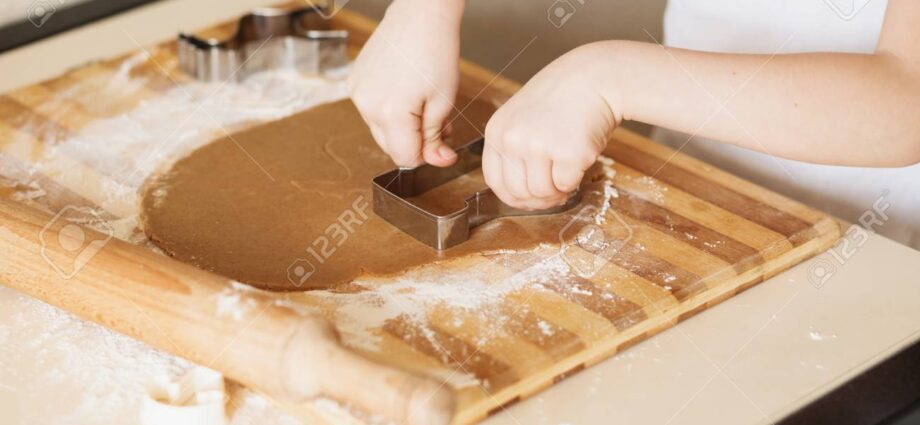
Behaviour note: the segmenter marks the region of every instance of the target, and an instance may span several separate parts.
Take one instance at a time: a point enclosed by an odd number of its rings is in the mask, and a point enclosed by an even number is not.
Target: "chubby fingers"
[[[359,97],[353,97],[353,101],[367,124],[376,143],[399,167],[415,167],[425,162],[438,166],[449,166],[457,160],[456,152],[443,142],[450,128],[445,128],[445,122],[453,107],[450,102],[435,100],[413,106],[414,102],[402,101],[394,101],[390,104],[363,100]]]
[[[597,156],[587,138],[584,143],[573,143],[569,146],[559,145],[559,141],[565,138],[544,135],[516,127],[505,131],[501,130],[502,116],[498,114],[498,119],[493,117],[486,129],[486,141],[483,162],[483,170],[486,182],[503,202],[513,207],[532,210],[545,209],[564,204],[567,200],[569,195],[579,187],[586,171],[595,161]]]
[[[531,210],[547,209],[564,203],[567,199],[569,191],[558,190],[554,181],[553,172],[554,166],[549,159],[542,157],[525,160],[517,156],[501,154],[493,147],[487,141],[483,156],[482,168],[486,182],[496,195],[505,203],[513,207]]]
[[[420,118],[412,113],[398,113],[396,114],[388,114],[389,118],[384,123],[380,124],[383,130],[385,140],[383,149],[388,153],[396,165],[402,167],[412,167],[420,165],[423,161],[421,151],[422,143],[421,134],[419,130],[420,124]]]
[[[443,96],[438,95],[427,101],[423,109],[422,118],[422,134],[423,140],[422,155],[425,162],[440,167],[452,165],[457,159],[455,151],[443,142],[449,132],[447,120],[454,105]]]
[[[386,140],[383,129],[378,125],[367,121],[368,126],[375,141],[384,153],[389,154],[386,144]]]
[[[501,163],[504,183],[507,190],[514,199],[507,203],[515,207],[530,210],[546,209],[561,204],[566,199],[566,194],[557,190],[552,182],[551,169],[551,164],[548,159],[540,158],[527,158],[505,155]]]
[[[522,174],[524,170],[515,163],[504,158],[486,143],[483,155],[482,166],[483,173],[486,183],[501,201],[513,207],[532,210],[547,208],[540,203],[533,200],[526,189],[526,178]]]
[[[551,178],[554,186],[560,193],[570,193],[579,187],[587,168],[581,164],[577,163],[559,161],[553,164],[551,174]]]
[[[398,166],[407,167],[419,165],[422,161],[421,149],[422,145],[421,126],[421,119],[424,102],[424,97],[406,92],[399,96],[387,97],[386,92],[380,91],[372,84],[363,84],[361,80],[353,75],[348,82],[350,96],[356,108],[368,126],[375,141],[382,150],[387,153]]]
[[[532,197],[546,201],[548,207],[558,205],[565,202],[571,190],[562,190],[558,188],[554,181],[553,168],[553,162],[547,158],[536,158],[526,162],[528,190]]]
[[[483,175],[486,183],[491,189],[503,202],[508,203],[515,200],[515,199],[506,188],[503,175],[503,168],[501,163],[502,159],[492,147],[486,142],[483,154],[482,165]]]

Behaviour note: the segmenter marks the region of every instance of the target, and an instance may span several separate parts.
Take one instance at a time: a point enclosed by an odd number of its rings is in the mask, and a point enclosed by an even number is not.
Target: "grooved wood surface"
[[[425,325],[400,317],[387,321],[379,330],[380,350],[363,352],[369,357],[412,371],[456,370],[475,376],[481,384],[458,389],[457,423],[472,423],[674,325],[828,248],[839,237],[839,226],[831,217],[625,130],[614,132],[605,154],[615,159],[613,183],[619,194],[608,206],[618,219],[602,226],[627,226],[631,233],[624,245],[589,278],[572,273],[542,284],[539,290],[527,286],[507,294],[501,302],[501,335],[482,343],[477,339],[494,323],[484,323],[481,317],[445,309],[429,311]],[[97,109],[93,100],[131,55],[86,65],[49,81],[19,89],[0,96],[0,165],[0,171],[12,170],[37,158],[56,141],[78,133],[93,120],[115,116],[188,79],[176,69],[174,42],[154,46],[146,63],[131,70],[132,76],[143,77],[145,84],[122,101]],[[536,264],[557,250],[547,248],[532,252],[473,255],[449,266],[475,268],[499,281]],[[35,176],[47,193],[42,202],[53,211],[68,205],[95,205],[94,185],[70,180],[68,174]],[[460,89],[465,95],[501,102],[519,88],[517,84],[468,63],[463,63]],[[351,31],[352,55],[363,45],[375,24],[344,10],[333,17],[333,25]],[[286,298],[321,310],[326,307],[306,293]],[[315,418],[312,405],[285,407],[308,418]],[[571,245],[569,255],[591,261],[594,254]],[[75,170],[86,168],[76,159],[60,167]],[[30,150],[8,141],[31,139]],[[126,211],[108,211],[115,218]]]

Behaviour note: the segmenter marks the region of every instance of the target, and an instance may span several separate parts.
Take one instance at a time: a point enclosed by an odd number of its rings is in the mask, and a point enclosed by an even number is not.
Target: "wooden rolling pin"
[[[0,197],[0,283],[124,334],[194,362],[217,370],[229,377],[281,401],[299,403],[321,395],[382,415],[398,423],[421,424],[447,424],[451,420],[455,402],[450,389],[433,380],[375,363],[344,348],[335,331],[324,318],[300,313],[276,305],[270,298],[251,291],[233,291],[227,279],[87,228],[70,224],[61,218]],[[247,308],[228,313],[218,308],[218,300],[234,300],[236,296],[242,297],[233,304]]]

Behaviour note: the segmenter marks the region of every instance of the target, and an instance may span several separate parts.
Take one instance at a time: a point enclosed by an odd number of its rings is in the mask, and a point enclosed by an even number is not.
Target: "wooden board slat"
[[[489,317],[445,307],[428,310],[424,323],[399,315],[374,331],[380,342],[375,351],[356,346],[359,353],[394,366],[442,378],[456,371],[478,377],[480,385],[457,387],[458,408],[455,423],[473,423],[694,315],[829,247],[840,235],[839,225],[829,216],[620,128],[614,133],[605,154],[614,159],[612,183],[619,193],[608,206],[633,231],[630,239],[589,278],[571,274],[544,282],[538,287],[522,287],[505,294]],[[0,163],[27,165],[56,143],[78,133],[95,120],[117,116],[189,80],[178,71],[173,41],[138,52],[86,65],[53,79],[0,96]],[[36,176],[51,193],[35,201],[54,211],[69,202],[100,203],[106,196],[100,192],[113,178],[74,159],[56,157],[55,164],[45,165],[46,175]],[[528,253],[499,253],[472,256],[445,267],[474,269],[501,281],[559,251],[551,247]],[[500,103],[510,97],[521,85],[465,61],[461,65],[460,93]],[[374,28],[375,22],[344,10],[333,17],[332,26],[351,31],[350,50],[355,55]],[[336,322],[336,303],[306,294],[277,296],[292,305],[322,312]],[[131,78],[139,81],[129,92],[111,93],[107,86],[111,78]],[[574,245],[567,254],[571,261],[595,261],[593,254]],[[308,404],[284,407],[304,418],[322,417]],[[108,204],[112,217],[130,215],[134,205]],[[101,94],[116,97],[99,106],[92,98]],[[353,288],[356,296],[373,288]],[[227,31],[227,24],[215,30]]]

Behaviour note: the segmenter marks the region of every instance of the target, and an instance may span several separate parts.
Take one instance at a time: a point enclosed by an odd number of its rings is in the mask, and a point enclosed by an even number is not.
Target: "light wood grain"
[[[469,314],[457,321],[457,313],[436,309],[428,313],[426,330],[409,321],[393,320],[374,332],[381,338],[379,351],[361,351],[362,356],[414,374],[437,376],[445,369],[471,373],[482,385],[455,389],[456,424],[472,423],[674,325],[828,248],[839,236],[839,224],[825,214],[653,142],[621,128],[614,133],[605,154],[615,159],[613,183],[621,195],[611,201],[611,210],[633,229],[633,236],[616,257],[609,260],[591,280],[570,276],[538,290],[527,288],[513,291],[502,300],[502,335],[478,345],[477,339],[491,324]],[[45,121],[76,134],[92,120],[117,115],[187,79],[177,72],[173,42],[151,47],[151,59],[137,71],[146,84],[102,109],[90,100],[95,86],[101,90],[130,54],[77,69],[55,79],[0,97],[0,154],[27,163],[45,148],[41,132],[22,123]],[[164,337],[149,323],[143,322],[125,305],[121,307],[75,290],[65,294],[82,302],[73,305],[55,291],[33,290],[32,294],[99,322],[131,335],[150,335],[147,342],[200,362],[204,354],[184,351],[203,335],[234,331],[232,324],[214,324],[204,319],[196,326],[180,327],[176,318],[163,318]],[[464,95],[501,103],[510,97],[521,85],[462,60],[460,90]],[[90,203],[99,202],[98,188],[109,177],[75,162],[54,168],[76,170],[47,178]],[[450,266],[486,271],[497,280],[514,274],[535,259],[510,255],[474,255]],[[376,26],[373,21],[345,10],[336,14],[330,24],[350,31],[350,54],[355,55]],[[117,297],[144,303],[164,289],[151,286],[138,298],[133,283],[110,289]],[[326,313],[333,320],[333,306],[308,296],[291,296],[285,300]],[[260,332],[282,328],[291,319],[278,312],[259,319]],[[306,419],[317,417],[312,404],[278,400],[286,409]],[[214,281],[198,289],[197,281],[183,282],[196,294],[213,294],[227,284]],[[244,382],[254,378],[235,370],[235,365],[215,363],[214,367]],[[67,113],[58,115],[59,92],[78,92],[67,98]],[[102,266],[122,270],[124,258],[111,258]],[[64,204],[57,199],[44,199],[45,206],[54,212]],[[157,263],[157,268],[189,270],[189,266]],[[589,258],[591,254],[574,245],[569,254]],[[39,289],[42,279],[51,279],[46,270],[30,285]],[[277,357],[276,345],[257,348]],[[112,214],[119,217],[133,206],[120,206]],[[238,345],[261,344],[261,340],[245,339]],[[143,267],[147,257],[130,257]],[[184,318],[197,318],[201,312],[189,311]],[[194,308],[179,303],[176,312]]]
[[[321,395],[352,403],[396,421],[415,424],[448,423],[453,413],[454,398],[439,382],[374,362],[343,348],[334,329],[320,316],[307,315],[279,306],[269,297],[232,288],[229,280],[122,241],[84,226],[79,237],[100,243],[90,261],[81,266],[68,248],[67,225],[56,216],[0,198],[0,249],[4,254],[0,261],[0,280],[6,285],[78,315],[192,361],[219,370],[229,377],[286,402],[302,402]],[[221,311],[222,299],[247,308],[238,317]]]

